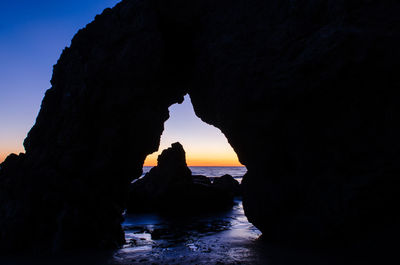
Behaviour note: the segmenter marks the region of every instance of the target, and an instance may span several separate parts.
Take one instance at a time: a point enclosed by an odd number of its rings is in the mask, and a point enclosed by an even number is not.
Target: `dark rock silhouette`
[[[163,151],[162,153],[158,158],[158,165],[154,167],[142,178],[131,184],[130,197],[130,201],[128,204],[128,212],[145,211],[151,211],[167,209],[170,204],[173,207],[181,202],[184,203],[185,188],[191,184],[191,172],[186,163],[185,152],[182,146],[178,143],[174,143],[171,147]]]
[[[213,184],[212,183],[210,178],[202,175],[192,175],[192,181],[195,183],[209,185]]]
[[[158,158],[158,165],[154,167],[142,178],[131,184],[130,196],[127,208],[129,212],[160,212],[165,214],[180,215],[197,214],[206,212],[226,209],[232,206],[236,187],[232,177],[233,182],[226,176],[216,185],[209,180],[206,176],[192,175],[190,169],[186,166],[185,151],[180,143],[175,143],[169,148],[164,150]],[[236,180],[238,186],[239,184]]]
[[[213,185],[215,187],[224,190],[228,191],[233,196],[240,196],[241,194],[241,188],[239,182],[236,180],[230,175],[227,174],[217,178],[214,178]]]
[[[243,180],[244,206],[247,218],[273,240],[306,242],[363,241],[385,242],[398,234],[399,218],[397,212],[400,138],[399,107],[396,93],[400,85],[399,67],[400,57],[400,5],[399,1],[349,0],[314,0],[304,1],[282,0],[227,1],[195,0],[125,0],[112,9],[107,9],[74,37],[70,47],[64,50],[53,72],[52,87],[46,93],[36,122],[24,143],[27,154],[9,157],[0,167],[0,250],[19,249],[31,246],[51,249],[87,247],[89,237],[92,246],[117,246],[125,239],[119,222],[127,201],[130,182],[141,175],[141,167],[146,156],[157,149],[170,104],[182,101],[184,93],[189,93],[196,113],[202,120],[221,129],[248,170]]]

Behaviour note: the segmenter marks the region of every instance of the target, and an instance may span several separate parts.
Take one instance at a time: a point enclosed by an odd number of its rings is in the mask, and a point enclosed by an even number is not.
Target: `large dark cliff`
[[[112,9],[107,9],[74,37],[70,47],[65,49],[54,69],[51,88],[46,93],[37,121],[25,141],[26,154],[12,155],[0,167],[0,247],[14,250],[23,245],[58,249],[84,247],[88,238],[98,246],[117,246],[125,240],[120,224],[121,215],[126,205],[129,182],[141,175],[141,168],[146,155],[157,149],[169,106],[183,100],[183,95],[189,92],[197,115],[204,121],[221,129],[249,171],[244,180],[244,204],[246,215],[268,238],[285,242],[296,240],[316,242],[360,238],[371,240],[378,237],[384,237],[398,225],[397,209],[400,142],[399,109],[395,90],[400,88],[399,64],[400,60],[400,5],[399,1],[349,0],[236,0],[230,1],[192,0],[125,0]],[[23,241],[19,240],[26,234],[31,235]]]

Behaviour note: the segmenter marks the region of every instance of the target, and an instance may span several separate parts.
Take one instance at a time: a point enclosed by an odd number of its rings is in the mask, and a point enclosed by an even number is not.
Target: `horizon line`
[[[247,166],[241,165],[186,165],[189,167],[245,167]],[[143,167],[155,167],[158,165],[143,165]]]

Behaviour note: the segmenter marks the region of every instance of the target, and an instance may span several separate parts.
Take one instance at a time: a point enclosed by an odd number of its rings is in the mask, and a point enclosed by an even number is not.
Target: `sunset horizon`
[[[187,166],[190,167],[245,167],[245,166],[239,163],[238,163],[233,162],[235,161],[223,163],[225,162],[217,163],[213,163],[213,161],[192,161],[188,159],[187,160]],[[146,159],[144,165],[143,163],[143,167],[152,167],[157,166],[157,160],[151,159]]]
[[[164,124],[164,131],[161,136],[159,150],[147,156],[143,166],[157,166],[157,158],[163,150],[169,148],[173,142],[181,142],[186,153],[186,161],[188,166],[219,167],[243,167],[239,160],[237,155],[221,131],[217,128],[203,122],[196,115],[191,102],[190,96],[186,95],[183,103],[179,104],[173,104],[169,109],[170,117]]]

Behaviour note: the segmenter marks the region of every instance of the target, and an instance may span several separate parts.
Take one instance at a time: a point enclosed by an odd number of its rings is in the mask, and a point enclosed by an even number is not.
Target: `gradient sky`
[[[34,123],[45,91],[50,87],[50,81],[53,67],[64,48],[69,45],[74,34],[88,23],[105,8],[114,6],[120,0],[35,0],[1,0],[0,5],[0,163],[10,153],[25,152],[22,143],[27,133]],[[171,117],[166,124],[160,149],[167,147],[173,142],[180,141],[186,150],[189,165],[239,165],[236,155],[218,129],[203,123],[194,114],[189,98],[187,96],[185,102],[181,105],[171,106]],[[145,164],[152,165],[155,161],[156,155],[152,155]]]
[[[152,166],[157,164],[157,157],[163,149],[170,147],[171,144],[179,141],[183,146],[186,152],[186,156],[187,164],[191,166],[242,166],[239,162],[236,154],[221,131],[217,128],[203,122],[195,115],[192,104],[188,95],[186,95],[183,104],[173,104],[169,109],[170,113],[170,118],[164,123],[164,131],[162,135],[159,151],[147,157],[145,162],[145,166]]]

